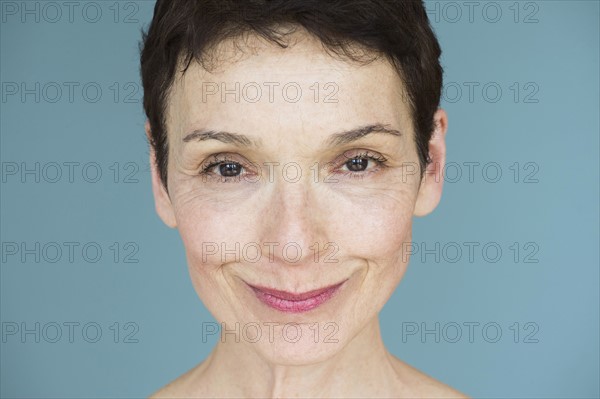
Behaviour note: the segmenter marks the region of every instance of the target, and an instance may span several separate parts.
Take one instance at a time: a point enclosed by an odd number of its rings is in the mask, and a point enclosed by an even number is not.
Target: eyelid
[[[363,149],[353,149],[346,151],[337,158],[331,163],[332,167],[330,173],[351,177],[358,177],[363,178],[373,173],[377,173],[382,169],[387,167],[386,163],[388,159],[380,153],[371,150]],[[365,158],[375,163],[375,167],[369,170],[358,172],[347,170],[339,170],[345,166],[347,162],[356,158]]]
[[[240,179],[241,177],[255,174],[251,171],[255,166],[252,162],[240,159],[234,159],[240,157],[234,154],[224,153],[217,153],[210,156],[201,163],[198,168],[198,174],[211,177],[228,180],[233,179]],[[244,172],[237,176],[222,176],[212,171],[210,171],[219,165],[227,163],[232,163],[239,164]]]
[[[216,164],[225,163],[237,163],[244,166],[244,161],[234,159],[231,154],[225,153],[216,153],[218,154],[213,154],[200,163],[198,167],[201,171],[206,169],[207,167],[216,166]]]
[[[338,166],[343,166],[346,162],[352,159],[359,158],[365,158],[370,159],[376,161],[380,163],[384,163],[388,161],[386,157],[379,153],[378,152],[366,149],[362,149],[358,148],[360,149],[355,149],[344,151],[344,153],[334,161],[335,165],[342,163]]]

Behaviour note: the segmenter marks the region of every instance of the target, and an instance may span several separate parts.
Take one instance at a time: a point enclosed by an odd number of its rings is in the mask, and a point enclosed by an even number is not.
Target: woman
[[[208,358],[154,395],[158,397],[466,397],[460,393],[407,365],[387,352],[380,336],[378,314],[402,278],[408,263],[412,217],[431,213],[441,198],[447,117],[438,107],[443,74],[439,63],[440,49],[421,2],[365,0],[343,1],[158,1],[148,33],[144,35],[141,63],[147,133],[151,146],[152,185],[158,214],[165,223],[179,231],[185,247],[191,279],[199,297],[221,326],[220,340]]]

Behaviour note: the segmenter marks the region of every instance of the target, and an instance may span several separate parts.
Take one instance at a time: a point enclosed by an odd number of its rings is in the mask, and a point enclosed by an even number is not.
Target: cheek
[[[175,210],[179,233],[186,251],[189,265],[198,269],[198,272],[210,271],[221,264],[220,257],[214,255],[223,246],[230,243],[226,242],[227,236],[227,227],[232,226],[232,221],[239,217],[233,212],[220,211],[213,205],[201,199],[202,195],[187,194],[178,198],[175,203]]]
[[[320,236],[320,241],[333,243],[340,255],[384,263],[397,256],[399,252],[410,243],[413,211],[416,191],[407,185],[393,190],[385,189],[372,189],[367,192],[341,190],[337,193],[321,193],[322,197],[329,199],[320,202],[323,217],[314,223],[320,226],[312,226],[312,230],[324,232],[326,236]],[[197,268],[199,272],[209,271],[234,258],[246,244],[260,241],[259,227],[266,222],[257,211],[262,205],[255,200],[235,202],[207,200],[203,193],[188,192],[176,198],[175,207],[178,228],[191,266]]]
[[[190,279],[198,295],[204,304],[218,320],[222,320],[224,316],[232,307],[231,298],[235,297],[228,283],[222,267],[222,248],[235,248],[236,239],[227,228],[232,226],[235,220],[240,218],[234,213],[215,210],[202,201],[190,201],[183,203],[179,203],[176,209],[176,215],[178,223],[178,230],[185,249]],[[230,256],[227,260],[231,260]]]
[[[258,223],[255,210],[257,205],[251,201],[244,201],[244,196],[232,195],[228,198],[209,195],[203,190],[182,190],[183,195],[174,195],[174,206],[179,232],[186,251],[189,266],[196,272],[204,275],[217,272],[223,263],[239,260],[242,253],[241,249],[248,243],[257,240],[254,236],[255,230]]]
[[[330,232],[338,241],[341,254],[343,250],[346,259],[360,260],[362,266],[359,273],[351,307],[352,323],[359,325],[382,309],[400,282],[407,268],[408,258],[404,255],[412,237],[412,219],[416,190],[406,186],[406,189],[373,191],[368,197],[355,196],[352,201],[339,201],[335,216],[334,229]]]
[[[331,219],[332,229],[330,233],[340,248],[349,255],[356,258],[362,258],[380,264],[385,264],[396,260],[403,249],[407,246],[411,239],[412,219],[415,197],[415,193],[409,188],[392,191],[388,190],[379,192],[365,197],[358,197],[337,201],[336,209]]]

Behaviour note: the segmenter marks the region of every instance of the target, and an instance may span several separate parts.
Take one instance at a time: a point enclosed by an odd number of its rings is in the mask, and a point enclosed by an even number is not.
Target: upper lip
[[[331,289],[336,288],[345,282],[346,280],[323,288],[321,288],[301,293],[293,293],[286,291],[273,289],[271,288],[253,285],[247,283],[252,289],[261,291],[268,294],[285,300],[296,301],[300,301],[308,299],[316,296]]]

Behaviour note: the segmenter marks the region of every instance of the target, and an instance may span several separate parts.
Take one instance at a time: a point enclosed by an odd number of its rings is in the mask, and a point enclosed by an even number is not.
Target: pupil
[[[365,171],[368,165],[368,159],[362,158],[355,158],[353,159],[352,159],[347,162],[347,166],[349,170],[354,172],[359,171]]]
[[[225,164],[221,164],[219,168],[220,170],[221,175],[225,177],[233,177],[237,176],[240,172],[240,165],[235,163],[227,163]]]

